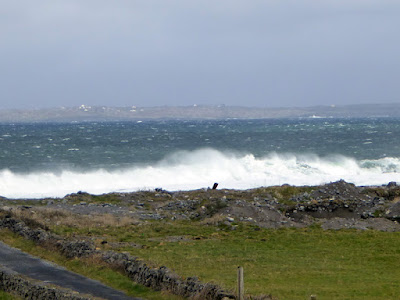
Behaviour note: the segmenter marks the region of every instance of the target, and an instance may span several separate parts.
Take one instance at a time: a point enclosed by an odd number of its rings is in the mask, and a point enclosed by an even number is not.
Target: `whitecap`
[[[296,185],[318,185],[342,179],[360,185],[379,185],[394,181],[400,182],[400,158],[390,157],[374,160],[359,160],[349,157],[337,155],[325,156],[284,153],[271,153],[264,157],[257,157],[250,153],[241,154],[218,151],[214,149],[201,149],[193,151],[180,151],[168,156],[156,163],[111,171],[102,169],[85,172],[74,170],[64,170],[60,172],[46,171],[31,172],[27,174],[15,173],[9,170],[0,170],[0,195],[11,198],[26,198],[61,197],[69,193],[84,191],[95,194],[99,194],[116,191],[134,191],[159,187],[169,190],[183,190],[210,187],[214,182],[218,182],[220,188],[231,188],[240,189],[287,184]]]

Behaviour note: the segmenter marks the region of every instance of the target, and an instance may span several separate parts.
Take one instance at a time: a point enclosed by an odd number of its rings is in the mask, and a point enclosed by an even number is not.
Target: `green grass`
[[[0,232],[0,240],[12,246],[20,249],[31,254],[54,262],[65,267],[70,270],[90,278],[98,280],[116,289],[122,290],[131,296],[142,297],[146,299],[156,299],[178,300],[182,298],[176,296],[160,292],[156,292],[141,285],[135,284],[128,278],[120,273],[109,268],[95,261],[80,259],[67,259],[61,255],[54,251],[48,250],[36,245],[32,242],[19,237],[7,230],[2,229]],[[6,299],[14,299],[12,298],[3,298]]]
[[[121,199],[120,199],[113,194],[105,194],[103,195],[92,195],[90,200],[88,201],[91,203],[104,203],[117,204],[121,203]]]
[[[305,299],[311,294],[318,294],[319,299],[396,299],[399,294],[400,262],[400,243],[398,234],[351,232],[327,232],[316,230],[306,232],[298,230],[287,230],[252,232],[247,229],[240,232],[231,232],[216,239],[208,239],[186,243],[167,243],[143,250],[134,250],[133,253],[146,259],[151,259],[160,264],[167,264],[179,273],[187,276],[195,274],[204,280],[220,282],[227,287],[234,287],[236,278],[236,266],[242,265],[245,270],[247,292],[252,294],[269,293],[282,299]]]
[[[22,298],[20,298],[10,294],[3,291],[0,291],[0,300],[17,300]]]
[[[145,245],[143,249],[126,247],[118,249],[152,262],[156,265],[164,265],[184,276],[197,276],[205,282],[212,281],[220,284],[227,288],[234,289],[236,284],[236,266],[244,266],[246,292],[250,294],[270,294],[281,299],[308,299],[311,294],[317,294],[319,299],[398,299],[400,292],[400,233],[349,230],[333,231],[325,231],[320,228],[268,230],[252,226],[240,224],[235,231],[227,230],[222,226],[203,226],[196,222],[166,223],[154,222],[146,225],[117,228],[111,227],[98,229],[90,228],[78,230],[80,234],[101,235],[101,238],[110,241],[133,242]],[[182,235],[191,240],[184,242],[171,242],[163,241],[162,237]],[[58,228],[57,233],[68,233],[71,228]]]

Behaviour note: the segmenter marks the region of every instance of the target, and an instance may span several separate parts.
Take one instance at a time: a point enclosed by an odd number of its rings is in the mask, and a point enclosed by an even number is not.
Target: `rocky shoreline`
[[[138,224],[150,220],[193,220],[206,222],[221,222],[234,227],[237,222],[248,222],[263,228],[306,227],[314,224],[326,229],[335,229],[352,228],[364,230],[373,229],[384,231],[400,231],[400,186],[393,182],[383,186],[371,186],[361,187],[341,180],[320,186],[306,187],[295,187],[286,185],[245,190],[223,190],[203,189],[199,190],[170,192],[160,188],[153,191],[142,191],[130,193],[115,193],[100,195],[93,195],[83,192],[68,195],[60,199],[20,200],[0,198],[0,207],[6,210],[18,209],[32,210],[51,209],[83,215],[99,215],[110,214],[120,218],[127,217],[134,219]]]

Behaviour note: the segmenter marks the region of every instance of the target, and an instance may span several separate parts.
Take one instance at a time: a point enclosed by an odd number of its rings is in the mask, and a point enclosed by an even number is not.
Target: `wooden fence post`
[[[244,300],[244,280],[243,267],[238,266],[238,300]]]

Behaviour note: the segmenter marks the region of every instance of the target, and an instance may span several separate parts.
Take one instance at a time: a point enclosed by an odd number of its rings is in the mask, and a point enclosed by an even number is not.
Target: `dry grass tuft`
[[[200,221],[200,225],[211,225],[216,226],[220,224],[221,223],[226,220],[226,216],[224,216],[220,214],[216,214],[210,217]]]

